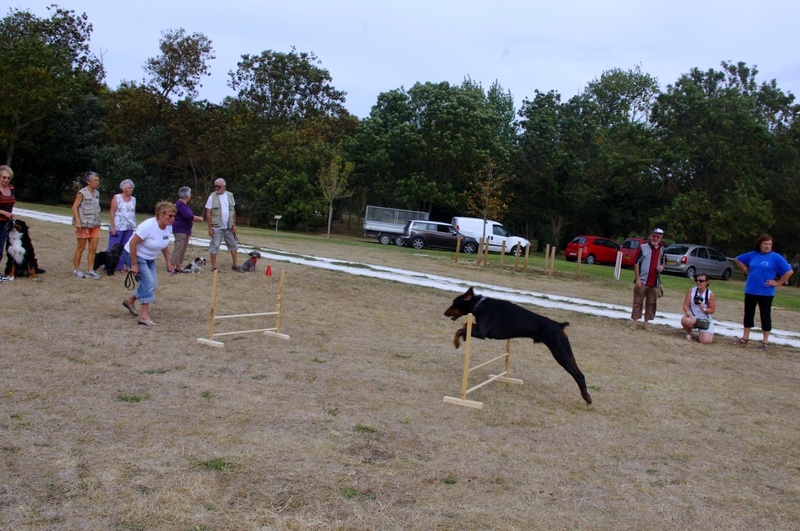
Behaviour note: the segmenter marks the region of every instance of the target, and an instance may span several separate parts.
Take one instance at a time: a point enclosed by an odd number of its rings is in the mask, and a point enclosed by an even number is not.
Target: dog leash
[[[127,273],[124,283],[125,286],[128,290],[133,291],[136,287],[136,278],[134,274],[129,270]]]

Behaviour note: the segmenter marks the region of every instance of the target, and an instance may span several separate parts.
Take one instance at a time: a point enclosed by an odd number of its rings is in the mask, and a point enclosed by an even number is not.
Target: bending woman
[[[176,207],[172,202],[162,201],[156,205],[155,217],[147,219],[138,226],[134,234],[125,246],[123,257],[130,270],[137,278],[139,285],[132,295],[126,298],[121,304],[134,316],[139,316],[138,324],[146,326],[156,326],[149,313],[149,305],[155,301],[155,292],[157,288],[157,268],[155,262],[159,250],[166,260],[167,268],[170,273],[174,271],[172,266],[168,247],[176,212]],[[138,298],[141,304],[140,312],[135,311],[135,303]]]

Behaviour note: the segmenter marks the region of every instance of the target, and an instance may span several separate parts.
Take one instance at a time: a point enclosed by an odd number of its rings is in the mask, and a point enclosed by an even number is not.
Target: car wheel
[[[405,242],[404,238],[400,237],[395,237],[394,242],[396,246],[405,246]]]
[[[415,249],[422,249],[424,246],[424,242],[423,238],[419,237],[415,237],[411,240],[410,245]]]
[[[696,270],[695,267],[689,267],[686,272],[686,276],[689,278],[694,279],[696,274]]]
[[[477,252],[477,245],[471,242],[467,242],[469,243],[465,243],[462,247],[462,251],[465,253],[469,254],[473,254]]]
[[[596,260],[594,255],[591,254],[587,256],[585,262],[588,264],[594,264]]]
[[[391,237],[388,235],[384,234],[380,234],[378,238],[379,242],[384,245],[388,245],[391,241]]]
[[[723,281],[728,281],[732,274],[732,270],[730,269],[725,269],[721,277]]]

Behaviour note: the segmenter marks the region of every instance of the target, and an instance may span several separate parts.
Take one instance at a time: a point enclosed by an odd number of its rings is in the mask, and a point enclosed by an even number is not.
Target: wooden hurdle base
[[[219,348],[224,348],[224,343],[214,339],[217,337],[261,332],[265,335],[276,337],[283,339],[290,339],[289,335],[280,332],[282,303],[285,272],[281,272],[277,306],[277,311],[246,314],[226,315],[216,316],[216,309],[217,289],[219,272],[215,271],[213,275],[212,295],[209,324],[209,338],[197,338],[197,343]],[[276,316],[276,327],[215,333],[214,326],[216,320],[240,318],[260,317],[261,316]]]
[[[471,332],[475,319],[472,314],[468,314],[467,319],[467,324],[463,370],[461,392],[460,397],[455,397],[445,396],[442,402],[478,409],[482,409],[484,403],[467,399],[468,394],[492,382],[497,381],[519,385],[523,384],[523,380],[509,377],[510,351],[510,339],[506,339],[506,349],[504,354],[470,368],[470,356],[472,337]],[[504,370],[499,374],[490,374],[488,379],[476,385],[471,388],[467,389],[469,374],[473,371],[501,359],[504,359]]]

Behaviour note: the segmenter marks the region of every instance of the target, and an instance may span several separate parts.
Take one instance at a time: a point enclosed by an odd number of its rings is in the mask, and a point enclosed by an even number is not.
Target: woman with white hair
[[[191,208],[188,204],[191,198],[191,188],[187,186],[183,186],[178,191],[178,195],[179,199],[176,203],[177,210],[175,220],[173,224],[173,233],[175,241],[173,251],[171,257],[171,263],[180,270],[192,231],[193,226],[193,222],[204,221],[201,217],[194,214]]]
[[[114,195],[112,199],[109,211],[110,218],[109,241],[107,252],[114,244],[119,244],[124,247],[133,235],[136,228],[136,220],[135,216],[136,206],[136,198],[132,195],[134,188],[134,184],[131,179],[126,179],[118,184],[122,193]],[[116,271],[124,271],[124,262],[121,257],[116,267]]]

